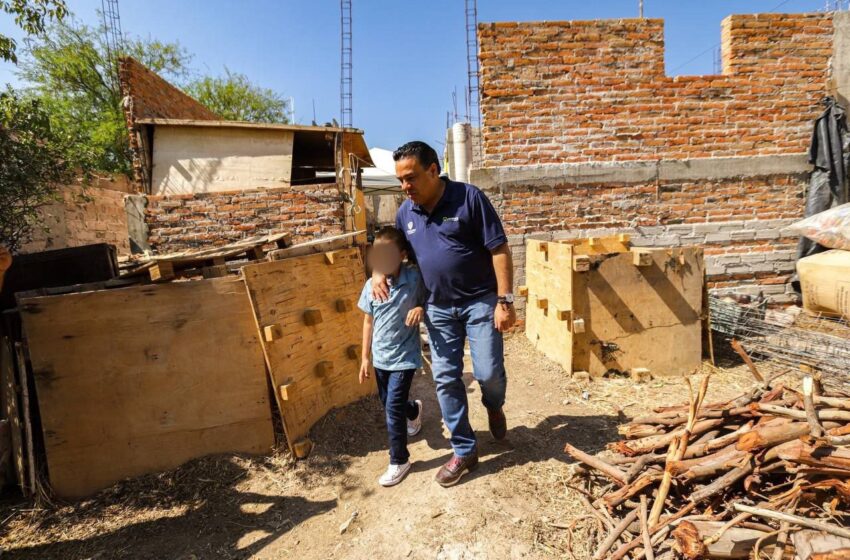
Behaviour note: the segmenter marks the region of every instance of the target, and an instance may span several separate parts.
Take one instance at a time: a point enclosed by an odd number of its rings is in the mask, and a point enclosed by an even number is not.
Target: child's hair
[[[374,240],[383,240],[390,241],[396,244],[396,245],[400,251],[407,251],[407,242],[402,232],[398,229],[392,226],[385,226],[375,233]]]

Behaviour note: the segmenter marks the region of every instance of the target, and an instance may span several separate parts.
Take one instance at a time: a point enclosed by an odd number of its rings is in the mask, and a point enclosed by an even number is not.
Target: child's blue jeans
[[[375,368],[376,381],[380,398],[385,410],[389,441],[390,463],[394,465],[403,465],[409,460],[409,453],[407,447],[407,420],[414,420],[419,414],[418,404],[409,400],[409,391],[416,370],[391,371]]]

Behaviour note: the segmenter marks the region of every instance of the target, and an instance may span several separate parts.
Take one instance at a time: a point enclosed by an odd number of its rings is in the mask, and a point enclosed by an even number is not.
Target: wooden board
[[[365,230],[360,230],[356,231],[312,240],[290,246],[285,248],[272,251],[267,256],[268,260],[273,261],[295,257],[327,252],[351,247],[358,244],[358,238],[366,234]]]
[[[127,269],[121,274],[121,278],[129,278],[142,275],[147,275],[151,269],[164,263],[171,264],[173,269],[177,270],[196,267],[225,264],[229,260],[251,258],[257,258],[256,252],[262,252],[264,245],[275,244],[280,248],[289,247],[291,243],[291,233],[277,233],[248,237],[226,245],[201,249],[193,249],[160,255],[142,256],[126,265]]]
[[[294,446],[307,435],[312,425],[331,409],[348,404],[376,391],[374,383],[358,384],[359,360],[349,355],[348,346],[360,344],[363,315],[355,306],[365,280],[364,268],[358,248],[347,248],[327,254],[317,254],[246,266],[242,271],[255,314],[258,332],[266,332],[266,327],[279,326],[263,345],[268,366],[290,448],[295,451]],[[352,306],[337,306],[340,299],[351,301]]]
[[[29,482],[26,460],[26,454],[23,443],[24,439],[24,429],[21,418],[19,395],[19,386],[17,381],[15,361],[16,357],[11,340],[5,336],[0,339],[0,381],[2,381],[2,394],[3,416],[9,420],[11,437],[11,456],[16,482],[25,495],[29,495],[31,486]]]
[[[573,248],[572,244],[543,242],[530,240],[527,249],[526,279],[529,292],[526,308],[526,334],[533,345],[553,360],[559,363],[568,372],[572,372],[572,337],[570,331],[570,321],[559,318],[558,313],[564,311],[572,313],[572,275],[566,272],[572,270]],[[540,307],[540,300],[545,300],[545,307]],[[563,275],[554,271],[564,271]]]
[[[88,495],[121,479],[175,467],[191,459],[209,454],[229,452],[266,453],[275,445],[263,356],[243,283],[240,278],[224,278],[25,299],[19,302],[28,342],[42,424],[50,482],[59,497],[73,498]]]
[[[602,375],[609,371],[628,372],[636,368],[646,368],[655,376],[689,375],[700,368],[702,357],[702,308],[704,270],[702,250],[697,248],[678,248],[674,249],[648,249],[653,263],[648,266],[635,266],[630,253],[590,256],[593,261],[590,272],[574,274],[574,300],[576,315],[585,319],[585,333],[575,336],[573,369],[588,371],[593,376]]]
[[[703,255],[700,249],[630,249],[627,238],[614,237],[594,240],[529,241],[526,252],[526,283],[528,291],[526,310],[526,335],[539,350],[570,372],[585,371],[595,378],[612,371],[626,373],[643,368],[656,375],[687,375],[699,368],[701,361],[701,322],[704,291]]]

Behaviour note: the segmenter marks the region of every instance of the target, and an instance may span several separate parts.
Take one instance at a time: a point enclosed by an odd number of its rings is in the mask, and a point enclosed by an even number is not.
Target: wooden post
[[[645,249],[634,248],[632,249],[633,259],[633,264],[638,267],[649,266],[652,264],[652,253]]]
[[[316,365],[315,370],[316,374],[321,377],[325,377],[332,374],[334,370],[334,366],[333,362],[329,361],[321,361]]]
[[[282,337],[282,327],[278,324],[273,324],[264,327],[264,338],[266,342],[271,342],[278,339]]]
[[[151,281],[156,283],[169,281],[175,278],[173,263],[166,261],[158,261],[149,269],[149,273]]]
[[[577,272],[586,272],[590,270],[590,258],[586,255],[578,255],[573,258],[573,270]]]
[[[280,386],[279,388],[279,392],[281,400],[287,401],[291,398],[293,385],[292,383],[288,383]]]
[[[576,334],[580,334],[585,332],[585,322],[583,318],[574,318],[572,325],[572,332]]]
[[[303,317],[305,324],[309,326],[317,325],[323,321],[323,318],[320,309],[308,309],[304,311]]]

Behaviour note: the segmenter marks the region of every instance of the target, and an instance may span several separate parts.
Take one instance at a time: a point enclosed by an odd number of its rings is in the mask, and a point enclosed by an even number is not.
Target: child
[[[390,296],[386,302],[375,301],[371,295],[371,278],[364,286],[358,305],[364,312],[362,359],[359,375],[360,384],[369,377],[370,367],[374,368],[380,399],[385,408],[390,450],[390,464],[387,470],[379,479],[379,484],[386,487],[399,484],[410,470],[409,455],[407,448],[408,436],[415,436],[421,429],[423,404],[421,400],[408,401],[409,390],[416,370],[422,366],[419,332],[418,326],[424,315],[423,306],[427,297],[418,270],[401,262],[406,258],[406,241],[402,233],[394,227],[385,227],[376,233],[369,257],[369,262],[374,270],[387,275],[390,285]]]

